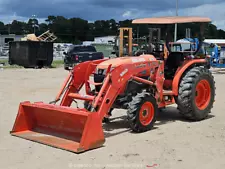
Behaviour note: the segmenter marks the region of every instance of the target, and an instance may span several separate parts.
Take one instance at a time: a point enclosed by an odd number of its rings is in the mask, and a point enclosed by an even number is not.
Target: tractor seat
[[[179,52],[171,52],[168,57],[166,61],[165,62],[165,78],[167,79],[171,79],[171,81],[174,77],[175,73],[178,68],[183,62],[184,61],[184,57],[183,53]]]
[[[172,70],[172,69],[176,69],[182,64],[184,60],[184,56],[182,52],[171,52],[168,57],[165,64],[165,69]]]

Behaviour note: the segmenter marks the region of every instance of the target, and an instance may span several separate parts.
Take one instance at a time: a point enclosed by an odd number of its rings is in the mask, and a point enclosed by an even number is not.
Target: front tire
[[[70,70],[68,66],[64,65],[64,70],[69,71]]]
[[[208,69],[201,67],[195,67],[191,69],[190,69],[181,80],[181,82],[179,88],[179,93],[177,99],[178,108],[180,112],[185,118],[190,120],[199,121],[205,119],[211,111],[214,102],[215,96],[215,82],[213,77],[211,73]]]
[[[158,114],[158,107],[156,101],[156,99],[151,95],[146,92],[141,92],[143,93],[138,93],[129,104],[129,107],[127,112],[128,116],[128,120],[130,124],[130,126],[133,131],[138,133],[147,131],[152,129],[156,120],[156,118]]]

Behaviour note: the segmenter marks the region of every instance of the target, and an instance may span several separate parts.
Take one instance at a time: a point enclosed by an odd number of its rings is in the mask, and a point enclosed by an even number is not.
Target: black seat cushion
[[[171,80],[173,79],[176,72],[179,66],[182,65],[183,61],[184,61],[184,57],[183,53],[179,52],[174,52],[170,53],[165,63],[165,78],[167,79],[171,79]]]
[[[165,68],[170,69],[176,69],[182,64],[184,60],[184,56],[183,53],[179,52],[171,52],[168,57],[165,64]]]

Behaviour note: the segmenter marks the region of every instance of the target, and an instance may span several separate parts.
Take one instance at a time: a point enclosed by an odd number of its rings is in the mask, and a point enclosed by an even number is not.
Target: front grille
[[[101,74],[94,74],[94,82],[97,83],[102,83],[105,77],[105,75]],[[102,86],[96,86],[95,88],[97,92],[99,92]]]
[[[106,70],[104,69],[97,69],[97,74],[100,75],[104,75]]]

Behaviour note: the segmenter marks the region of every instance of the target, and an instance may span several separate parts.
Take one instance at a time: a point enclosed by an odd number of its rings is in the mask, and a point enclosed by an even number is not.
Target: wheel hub
[[[142,114],[144,118],[145,117],[149,114],[148,113],[147,110],[145,109]]]
[[[153,119],[154,115],[154,107],[152,103],[151,102],[147,102],[143,104],[140,110],[139,116],[141,124],[145,126],[149,125]]]
[[[196,95],[195,100],[196,106],[199,108],[197,109],[203,110],[207,107],[210,101],[211,97],[211,90],[209,82],[206,80],[202,80],[200,81],[199,81],[196,87]]]

